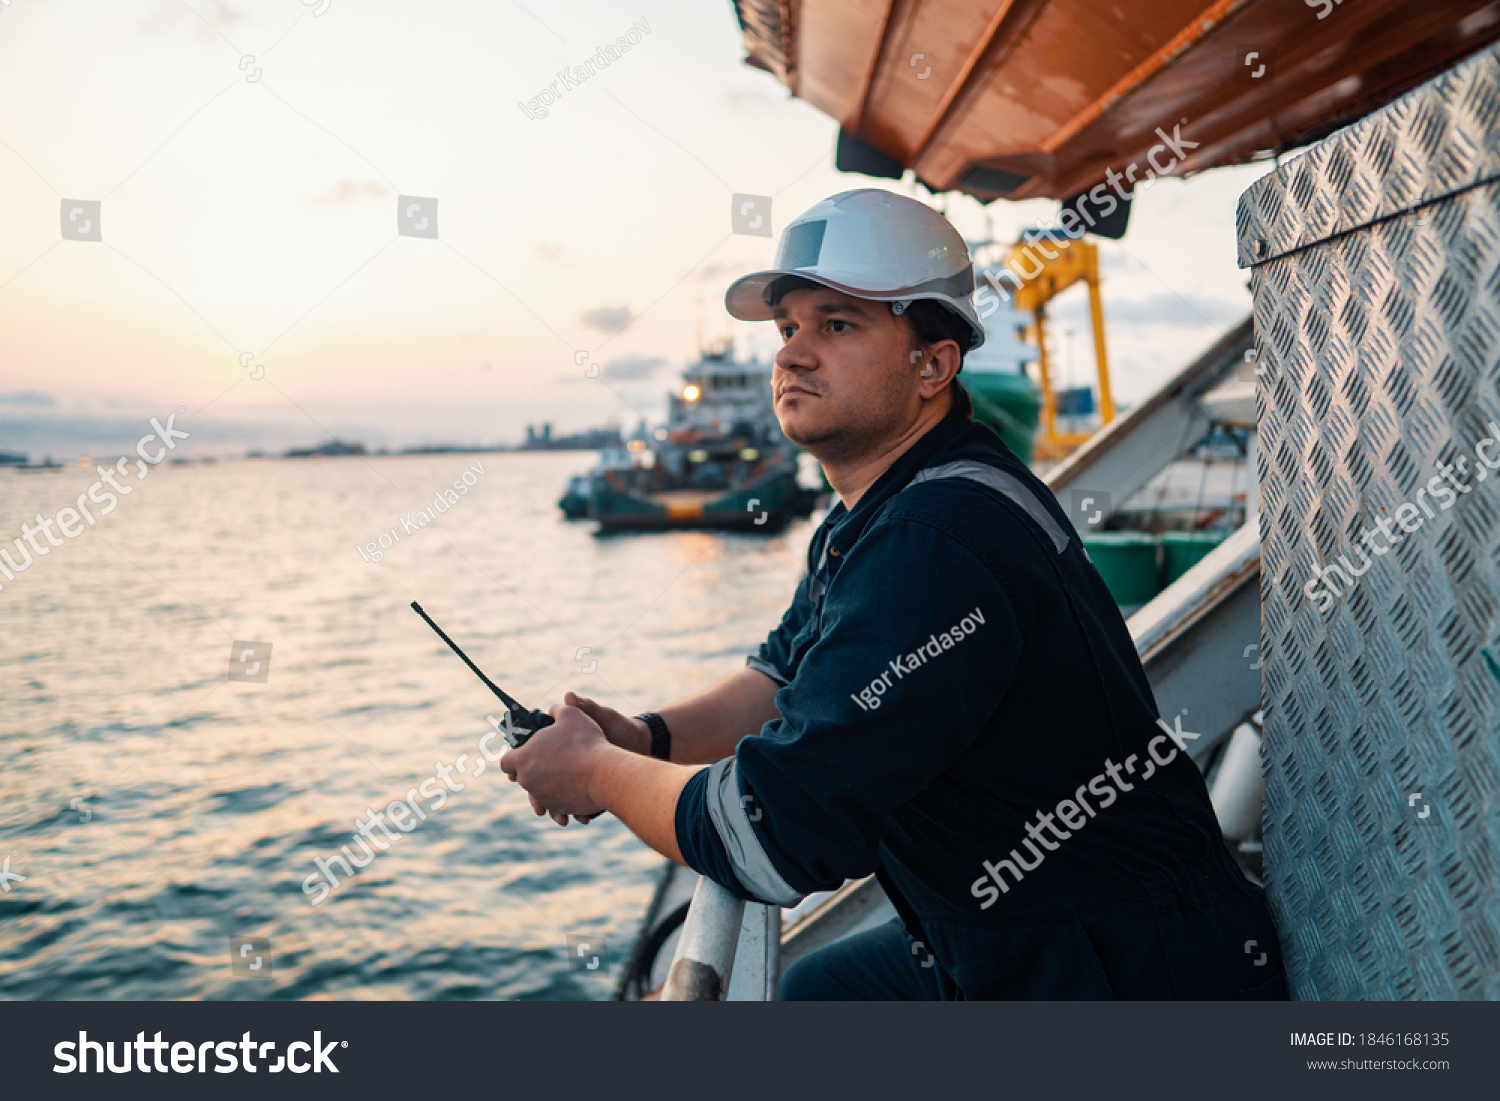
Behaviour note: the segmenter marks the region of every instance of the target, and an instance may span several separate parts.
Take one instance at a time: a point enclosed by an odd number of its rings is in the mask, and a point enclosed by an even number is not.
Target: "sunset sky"
[[[68,456],[128,435],[147,417],[183,407],[203,454],[347,437],[372,445],[514,442],[530,421],[553,420],[558,431],[664,414],[663,394],[693,354],[701,310],[706,336],[735,332],[742,352],[774,350],[770,326],[729,322],[721,303],[731,278],[770,263],[775,240],[730,233],[730,197],[737,192],[773,196],[773,229],[829,193],[872,184],[927,198],[912,182],[872,181],[832,170],[833,121],[788,94],[770,75],[748,68],[730,2],[576,0],[572,3],[380,0],[14,0],[0,8],[0,448]],[[1161,182],[1139,198],[1125,241],[1101,244],[1115,397],[1134,402],[1250,310],[1245,275],[1234,266],[1234,201],[1268,164]],[[1057,208],[1052,200],[990,206],[950,197],[946,210],[965,235],[1008,238]],[[633,27],[640,41],[604,71],[561,93],[541,120],[519,105]],[[1092,367],[1081,290],[1057,307],[1058,355],[1080,383]],[[397,194],[438,199],[438,240],[397,235]],[[62,200],[100,201],[101,242],[61,240]]]

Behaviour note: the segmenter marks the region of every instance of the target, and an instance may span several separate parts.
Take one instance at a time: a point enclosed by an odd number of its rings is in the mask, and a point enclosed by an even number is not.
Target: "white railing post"
[[[700,877],[694,893],[662,995],[662,1001],[716,1001],[724,999],[729,987],[746,904],[720,885],[705,877]]]
[[[774,905],[748,902],[744,908],[739,941],[725,1001],[771,1001],[775,999],[775,989],[779,974],[779,958],[781,927],[781,907]]]
[[[1261,737],[1252,723],[1243,723],[1236,728],[1221,762],[1210,796],[1224,836],[1231,841],[1249,840],[1261,822],[1265,781],[1261,758]]]

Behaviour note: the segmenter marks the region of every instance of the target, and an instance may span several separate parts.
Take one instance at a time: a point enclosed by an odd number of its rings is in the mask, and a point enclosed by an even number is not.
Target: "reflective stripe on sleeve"
[[[748,655],[746,661],[747,666],[766,675],[782,687],[787,686],[790,682],[777,668],[756,654]]]
[[[734,872],[746,890],[764,902],[787,907],[800,902],[804,896],[789,885],[771,863],[753,829],[750,818],[752,812],[758,820],[763,811],[759,808],[748,808],[753,798],[740,796],[736,759],[726,757],[710,767],[705,792],[705,800],[711,819],[732,863]]]

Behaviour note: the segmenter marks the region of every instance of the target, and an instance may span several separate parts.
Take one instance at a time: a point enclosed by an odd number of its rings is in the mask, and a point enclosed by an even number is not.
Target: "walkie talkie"
[[[410,606],[465,663],[479,678],[508,707],[507,721],[502,729],[505,740],[513,748],[518,748],[539,730],[554,723],[554,718],[539,710],[525,708],[491,681],[462,650],[425,612],[417,602],[413,601]]]

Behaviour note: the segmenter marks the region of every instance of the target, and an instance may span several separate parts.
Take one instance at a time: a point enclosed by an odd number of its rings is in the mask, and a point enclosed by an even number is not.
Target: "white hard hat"
[[[769,320],[774,315],[767,296],[772,283],[782,276],[798,276],[856,297],[892,303],[893,313],[902,313],[912,300],[937,300],[966,322],[972,334],[967,351],[983,345],[985,334],[971,300],[975,287],[973,267],[963,238],[945,218],[921,202],[878,189],[856,189],[823,199],[786,226],[781,236],[773,269],[742,276],[729,287],[724,304],[732,317],[748,321]]]

